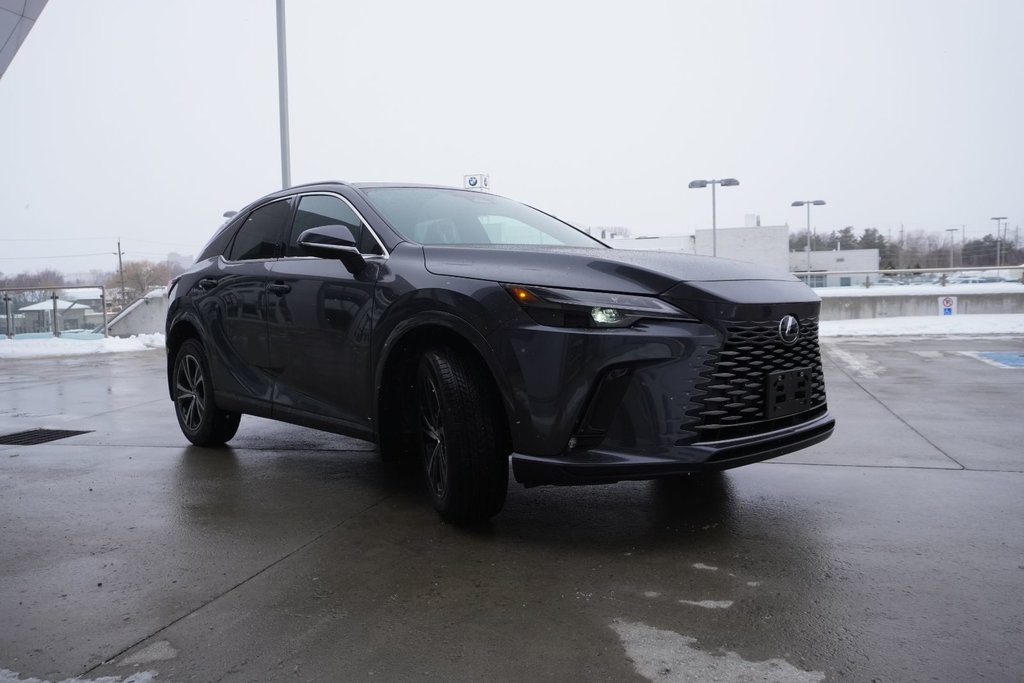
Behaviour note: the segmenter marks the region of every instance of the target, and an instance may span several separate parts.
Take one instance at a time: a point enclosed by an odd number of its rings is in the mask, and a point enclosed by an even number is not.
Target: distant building
[[[615,248],[640,250],[671,251],[710,256],[716,251],[719,257],[759,264],[784,272],[789,272],[789,226],[761,226],[759,217],[751,215],[747,217],[747,222],[753,224],[746,227],[720,228],[714,232],[710,229],[697,229],[694,235],[683,235],[660,237],[646,237],[614,239],[608,243]]]
[[[105,300],[104,293],[102,289],[98,287],[77,287],[60,290],[60,298],[67,301],[72,301],[78,304],[81,304],[95,311],[102,311],[104,306]]]
[[[593,236],[603,240],[622,238],[628,238],[630,233],[629,228],[622,226],[592,226],[587,228],[587,232]]]
[[[195,257],[192,255],[185,255],[174,252],[170,252],[167,256],[166,261],[171,264],[186,269],[190,267],[195,261]]]
[[[808,251],[790,251],[789,256],[789,266],[793,274],[813,287],[830,287],[863,286],[866,280],[873,283],[879,278],[878,270],[880,261],[878,249],[853,249],[855,250],[812,251],[808,260]],[[844,273],[825,273],[829,271],[855,271]]]
[[[86,317],[94,312],[84,304],[58,299],[48,299],[41,302],[18,308],[19,318],[12,333],[36,333],[52,331],[54,327],[53,322],[54,309],[56,308],[58,330],[86,329]]]
[[[718,229],[715,236],[711,229],[697,229],[696,234],[696,254],[711,255],[715,250],[720,257],[755,263],[785,272],[789,270],[789,229],[788,225],[774,226],[755,225],[739,228]],[[713,242],[717,242],[716,250]]]

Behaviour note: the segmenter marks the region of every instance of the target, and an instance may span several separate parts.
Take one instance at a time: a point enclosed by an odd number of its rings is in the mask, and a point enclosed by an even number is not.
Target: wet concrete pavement
[[[831,441],[775,461],[680,483],[626,483],[603,487],[525,489],[513,483],[505,509],[485,530],[463,530],[444,524],[433,513],[414,479],[394,479],[367,443],[247,417],[230,449],[194,449],[179,433],[166,395],[161,351],[53,360],[0,361],[0,434],[38,427],[94,431],[45,445],[0,448],[0,681],[123,678],[160,681],[513,680],[852,680],[1019,680],[1024,673],[1024,371],[990,366],[961,352],[994,350],[1024,352],[1024,338],[831,340],[825,345],[827,389],[839,426]]]

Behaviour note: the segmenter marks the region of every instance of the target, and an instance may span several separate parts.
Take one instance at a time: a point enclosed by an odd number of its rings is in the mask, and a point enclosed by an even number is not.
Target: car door
[[[265,403],[269,412],[273,381],[271,369],[267,322],[267,287],[271,274],[271,265],[281,253],[284,231],[291,214],[291,200],[286,197],[255,208],[242,223],[220,259],[197,283],[195,303],[207,325],[206,337],[211,373],[219,395],[247,402]]]
[[[371,433],[368,407],[372,398],[372,372],[369,346],[376,276],[386,255],[381,243],[352,204],[340,195],[328,193],[310,193],[299,197],[286,244],[284,257],[272,264],[268,296],[268,318],[271,357],[276,377],[273,393],[273,416],[278,418],[359,435]],[[340,261],[306,256],[298,243],[299,234],[308,229],[329,224],[342,224],[350,227],[368,266],[357,274],[350,273]]]

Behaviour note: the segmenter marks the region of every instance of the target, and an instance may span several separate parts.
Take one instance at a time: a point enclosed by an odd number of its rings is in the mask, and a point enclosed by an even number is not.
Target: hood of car
[[[426,270],[437,275],[476,279],[516,284],[652,295],[660,294],[681,283],[706,283],[740,281],[798,282],[792,275],[753,264],[725,259],[669,252],[567,247],[503,246],[475,247],[471,246],[423,246]]]

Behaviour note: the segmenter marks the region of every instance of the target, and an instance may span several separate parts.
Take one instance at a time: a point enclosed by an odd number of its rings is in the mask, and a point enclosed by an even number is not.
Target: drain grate
[[[46,443],[91,432],[92,430],[79,431],[73,430],[34,429],[25,431],[0,435],[0,445],[34,445]]]

